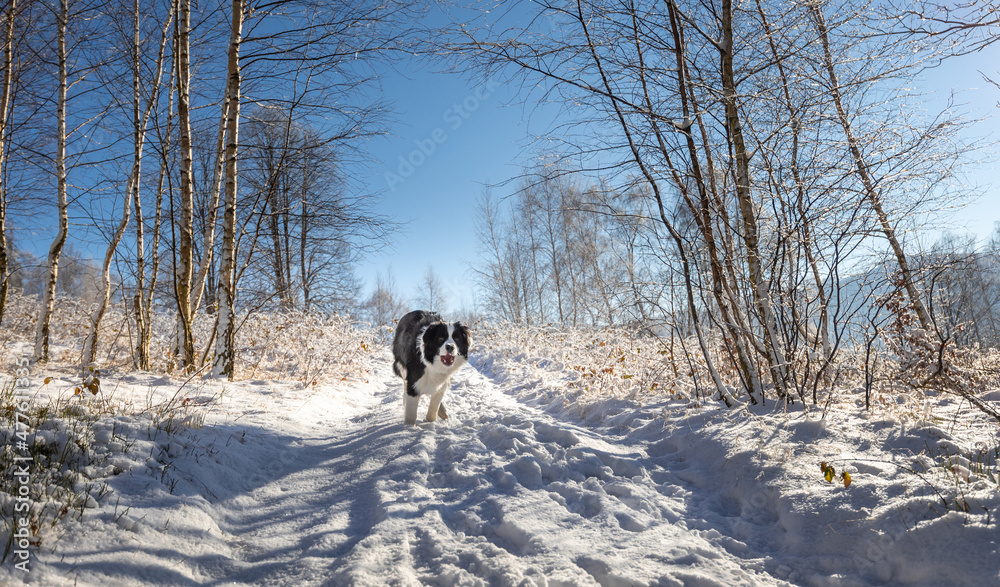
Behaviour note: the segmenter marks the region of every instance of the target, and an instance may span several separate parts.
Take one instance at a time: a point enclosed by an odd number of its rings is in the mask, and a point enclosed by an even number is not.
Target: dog
[[[398,321],[393,343],[393,371],[404,380],[404,423],[415,424],[420,395],[430,395],[430,402],[426,418],[427,422],[434,422],[438,418],[447,419],[448,415],[442,402],[444,394],[449,388],[452,375],[467,362],[470,339],[468,328],[459,322],[447,323],[437,313],[418,310],[407,313]]]

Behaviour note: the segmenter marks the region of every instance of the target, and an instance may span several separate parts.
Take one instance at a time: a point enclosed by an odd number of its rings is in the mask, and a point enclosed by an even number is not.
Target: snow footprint
[[[642,481],[649,477],[644,467],[636,460],[586,446],[575,431],[544,421],[534,421],[514,416],[506,416],[498,421],[482,417],[479,436],[484,445],[494,451],[499,465],[492,477],[498,487],[509,493],[545,490],[550,498],[571,514],[588,520],[603,515],[628,532],[642,532],[664,519],[672,520],[677,517],[672,510],[665,510],[654,503],[660,495],[637,489],[634,480]]]

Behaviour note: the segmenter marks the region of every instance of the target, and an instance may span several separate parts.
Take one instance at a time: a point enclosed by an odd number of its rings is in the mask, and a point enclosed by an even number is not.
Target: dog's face
[[[459,322],[450,323],[436,322],[427,327],[422,334],[422,350],[423,358],[428,365],[441,367],[447,370],[451,370],[460,366],[468,361],[469,333],[467,328]]]

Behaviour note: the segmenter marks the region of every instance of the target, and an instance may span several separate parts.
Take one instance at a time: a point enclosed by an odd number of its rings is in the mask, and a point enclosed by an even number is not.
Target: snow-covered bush
[[[951,332],[945,333],[935,325],[933,330],[919,326],[914,310],[903,295],[901,286],[881,298],[880,303],[892,314],[893,320],[884,334],[885,345],[894,357],[897,380],[912,388],[953,394],[962,397],[984,413],[1000,422],[1000,404],[984,397],[987,391],[998,384],[997,378],[1000,373],[1000,355],[996,349],[982,350],[977,345],[961,347],[956,344],[956,338],[968,325],[960,324]]]
[[[537,372],[533,374],[515,373],[517,377],[536,376],[544,372],[566,378],[568,387],[578,394],[595,398],[626,398],[637,399],[653,397],[693,398],[701,393],[711,394],[699,355],[688,358],[680,349],[682,341],[675,341],[675,349],[671,350],[670,341],[625,328],[567,328],[551,326],[533,327],[497,322],[487,322],[474,324],[474,353],[481,353],[487,360],[508,362],[520,370],[531,369]]]
[[[376,345],[376,331],[364,326],[359,326],[347,317],[340,315],[327,315],[294,311],[256,313],[249,315],[240,326],[236,336],[236,379],[260,378],[294,380],[306,386],[326,381],[350,378],[358,371],[361,358],[370,354]]]
[[[195,400],[178,394],[167,394],[166,398],[137,405],[132,397],[118,398],[111,392],[96,393],[77,387],[74,394],[70,377],[62,377],[48,389],[53,378],[49,377],[36,384],[40,387],[28,403],[16,403],[13,380],[5,380],[0,391],[0,540],[7,544],[0,558],[8,554],[14,532],[19,530],[21,517],[29,519],[31,549],[40,547],[47,529],[57,527],[63,519],[83,519],[87,511],[107,502],[110,492],[109,479],[137,467],[152,468],[168,488],[175,482],[169,478],[167,453],[178,432],[198,427],[203,420],[205,406],[218,398],[199,397]]]
[[[27,412],[15,407],[13,380],[8,380],[0,393],[0,536],[9,536],[15,529],[14,516],[30,519],[31,536],[30,541],[36,547],[40,545],[39,530],[45,525],[54,526],[65,516],[82,517],[86,508],[92,507],[107,494],[108,485],[100,480],[108,475],[123,473],[110,462],[122,444],[130,442],[123,430],[113,426],[109,437],[119,442],[118,446],[98,442],[95,436],[98,420],[113,420],[113,404],[96,399],[89,403],[72,398],[63,398],[44,403],[33,403]],[[30,505],[27,511],[15,507],[16,503]]]
[[[288,379],[311,385],[326,381],[343,379],[355,371],[359,358],[366,355],[386,338],[384,331],[354,322],[347,316],[290,311],[244,313],[239,317],[236,334],[236,378]],[[76,300],[58,298],[52,325],[50,365],[72,367],[79,365],[82,342],[87,333],[91,308]],[[120,303],[109,308],[102,323],[97,356],[100,367],[107,373],[133,370],[134,318]],[[13,293],[9,300],[0,335],[0,361],[9,364],[31,352],[35,328],[36,300]],[[175,317],[170,311],[154,312],[150,351],[153,372],[173,371],[176,362],[173,356]],[[213,340],[214,316],[200,312],[192,325],[199,359],[210,363],[212,349],[205,344]]]

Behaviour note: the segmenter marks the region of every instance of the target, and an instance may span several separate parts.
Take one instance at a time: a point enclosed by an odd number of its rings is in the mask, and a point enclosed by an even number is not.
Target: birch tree
[[[236,220],[239,125],[241,86],[240,51],[244,16],[242,0],[232,0],[232,28],[230,34],[226,109],[227,113],[225,166],[225,196],[223,206],[222,252],[220,262],[219,302],[218,317],[215,333],[216,344],[212,370],[214,376],[233,379],[235,355],[234,342],[236,322],[235,308],[236,288]]]
[[[17,0],[9,0],[5,14],[4,27],[5,33],[3,41],[3,69],[0,92],[0,324],[2,324],[7,302],[9,287],[9,274],[10,266],[7,242],[7,206],[6,187],[3,183],[7,153],[8,129],[10,118],[12,83],[14,76],[14,26],[18,10]]]
[[[68,205],[66,159],[67,125],[68,60],[66,36],[69,17],[69,0],[59,0],[56,16],[56,54],[58,71],[57,76],[56,113],[56,142],[55,165],[57,222],[57,233],[49,248],[47,263],[48,270],[40,303],[35,339],[34,358],[35,362],[47,362],[49,358],[49,350],[51,319],[54,309],[60,257],[67,238],[68,230]]]
[[[828,88],[838,120],[843,130],[854,164],[856,172],[862,184],[865,196],[877,218],[879,226],[890,246],[897,262],[901,279],[922,328],[928,330],[932,329],[932,320],[927,310],[913,274],[910,268],[907,256],[885,209],[870,172],[868,163],[862,153],[842,97],[840,84],[831,52],[826,20],[820,4],[814,3],[808,5],[823,51],[823,63],[829,82]]]
[[[81,365],[84,371],[84,378],[95,360],[101,323],[109,303],[111,292],[111,264],[119,244],[128,226],[132,208],[141,209],[140,194],[142,160],[151,113],[158,101],[162,77],[165,51],[172,19],[172,12],[161,30],[158,50],[153,67],[154,75],[145,107],[142,103],[142,46],[140,34],[140,22],[141,16],[139,0],[134,0],[132,16],[131,62],[132,82],[132,136],[133,156],[127,180],[121,218],[106,250],[101,271],[103,294],[91,315],[89,329],[83,345]],[[137,256],[142,259],[141,239]],[[144,268],[140,262],[138,269],[140,275]],[[141,216],[136,222],[142,222]]]
[[[194,365],[194,343],[192,329],[192,295],[194,271],[194,244],[193,240],[194,190],[191,113],[191,61],[190,52],[191,0],[178,0],[178,17],[175,31],[177,52],[175,68],[177,95],[180,161],[179,172],[179,211],[176,221],[178,240],[174,289],[178,315],[176,335],[178,358],[182,367],[191,369]]]
[[[154,108],[151,114],[154,120],[153,129],[156,134],[156,143],[159,167],[155,190],[155,198],[150,258],[149,282],[146,286],[145,230],[141,196],[135,199],[136,231],[136,289],[133,299],[133,308],[137,329],[137,338],[135,356],[136,367],[140,369],[151,369],[152,363],[150,352],[152,332],[153,303],[159,277],[160,247],[164,193],[168,188],[169,181],[168,164],[168,155],[170,151],[173,114],[173,105],[175,76],[170,74],[166,93],[167,103],[162,122],[159,109]],[[169,14],[175,17],[176,4],[172,2]]]
[[[332,7],[303,0],[281,0],[254,12],[253,21],[245,21],[246,14],[237,15],[237,2],[233,6],[226,91],[223,106],[226,117],[225,144],[225,188],[219,274],[219,315],[215,331],[213,373],[233,377],[233,342],[239,279],[259,249],[258,243],[266,215],[258,205],[275,201],[249,194],[249,206],[240,203],[241,191],[237,184],[239,151],[244,149],[239,133],[242,101],[250,101],[288,111],[287,132],[295,126],[293,115],[328,120],[327,132],[321,132],[316,144],[345,144],[374,134],[381,104],[349,105],[358,98],[354,93],[369,82],[355,68],[368,68],[370,59],[378,59],[397,48],[410,29],[403,19],[410,12],[406,5],[392,2],[362,3]],[[343,246],[352,238],[379,240],[387,227],[374,215],[365,214],[360,206],[338,208],[336,221],[345,228]],[[290,231],[279,225],[276,255],[280,250],[282,278],[275,282],[287,301],[293,256]],[[304,239],[319,232],[311,230],[315,214],[299,226]],[[299,261],[305,273],[299,276],[303,289],[312,272],[304,255]],[[291,224],[291,210],[283,206],[277,221]],[[290,171],[284,159],[274,171],[282,173]],[[317,297],[311,283],[308,296],[311,304]],[[307,196],[302,208],[316,210]],[[246,87],[252,87],[256,94],[243,97]],[[299,252],[309,249],[308,243],[299,242]],[[249,235],[249,245],[239,243],[243,235]],[[311,181],[304,177],[301,186]],[[237,26],[248,29],[244,34]]]

